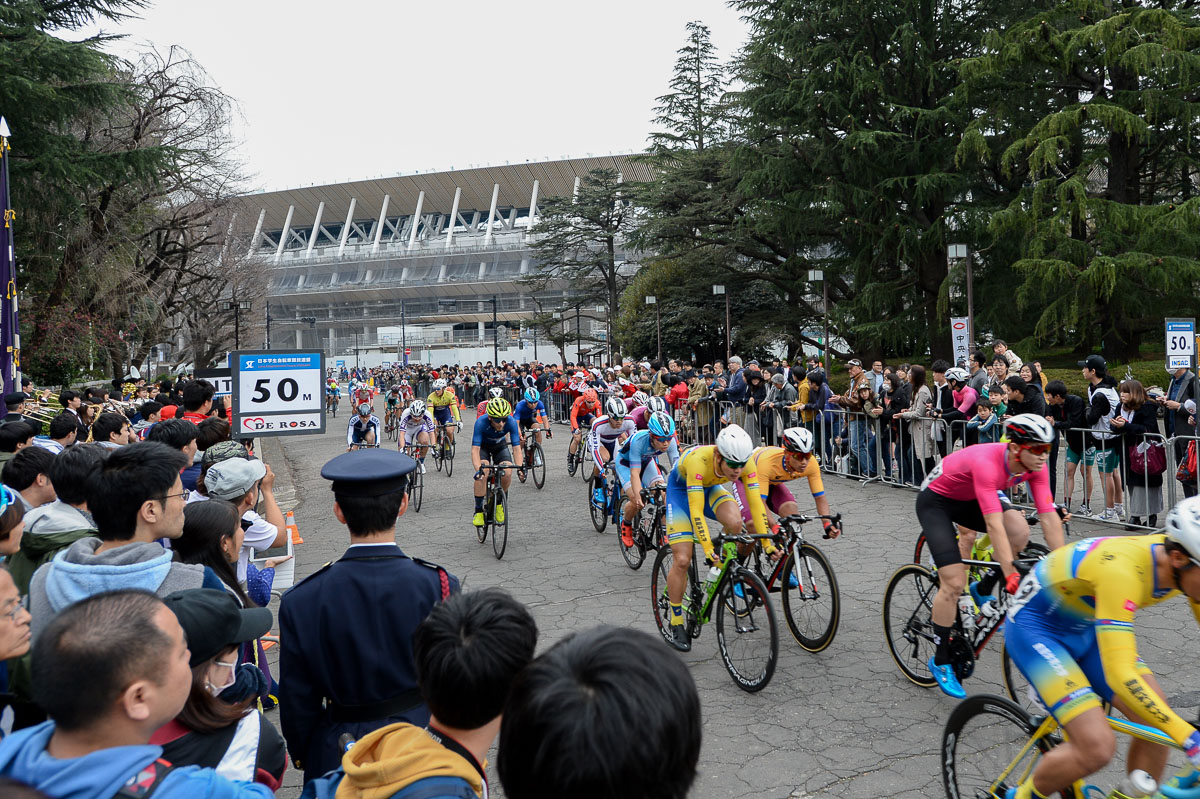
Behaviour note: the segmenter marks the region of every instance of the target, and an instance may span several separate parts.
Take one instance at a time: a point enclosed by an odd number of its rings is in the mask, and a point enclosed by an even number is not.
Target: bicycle
[[[406,443],[404,449],[405,453],[418,462],[418,468],[410,473],[406,488],[409,498],[409,504],[415,512],[420,512],[423,496],[423,479],[424,475],[420,467],[418,452],[425,446],[410,443]]]
[[[396,411],[390,409],[386,412],[385,421],[385,431],[389,441],[396,441],[398,437],[399,416]]]
[[[703,625],[715,617],[718,649],[727,670],[740,689],[754,693],[766,687],[774,673],[778,657],[778,631],[767,589],[756,573],[737,560],[737,543],[752,543],[761,536],[742,533],[737,535],[722,534],[712,539],[715,550],[724,554],[719,574],[713,581],[701,585],[695,551],[689,567],[689,578],[682,602],[687,632],[692,639],[698,638]],[[654,566],[651,583],[651,597],[655,621],[662,636],[670,644],[673,640],[670,622],[670,605],[667,593],[667,576],[673,564],[673,553],[669,546],[659,547]],[[746,658],[748,664],[739,665],[735,660],[738,652],[753,650]],[[741,587],[740,597],[734,586]]]
[[[1008,698],[984,694],[969,697],[958,704],[948,719],[942,735],[941,756],[943,782],[948,799],[1004,797],[1009,788],[1018,785],[1028,778],[1042,756],[1063,741],[1063,733],[1053,716],[1034,715]],[[1108,715],[1109,726],[1116,732],[1179,750],[1180,746],[1154,727]],[[1161,785],[1154,797],[1200,798],[1200,772],[1188,767],[1188,771],[1178,773],[1176,786]],[[1064,799],[1099,799],[1109,793],[1097,785],[1078,780],[1069,788],[1056,794]],[[1108,768],[1115,783],[1125,775],[1115,757]]]
[[[475,527],[479,543],[485,543],[490,527],[492,534],[493,549],[496,558],[501,559],[506,549],[510,516],[510,508],[508,502],[508,495],[501,485],[500,480],[505,469],[516,467],[481,464],[480,471],[487,473],[484,506],[485,524],[481,527]],[[497,523],[494,518],[494,510],[497,503],[504,507],[504,521]]]
[[[932,617],[932,604],[938,590],[937,573],[921,564],[907,564],[896,571],[888,581],[882,608],[884,630],[891,656],[906,678],[921,687],[932,687],[937,683],[927,665],[935,650]],[[972,611],[964,615],[965,604],[961,597],[949,643],[956,674],[961,683],[973,674],[976,660],[1002,623],[1009,601],[1000,565],[991,560],[966,559],[962,562],[973,573],[995,572],[997,580],[997,599],[977,609],[971,599]],[[1007,691],[1011,693],[1013,701],[1020,698],[1016,677],[1018,673],[1003,647],[1001,653]],[[1028,572],[1046,553],[1028,547],[1012,562],[1020,574]]]
[[[781,593],[785,619],[796,643],[809,652],[821,652],[831,644],[840,623],[840,593],[833,569],[826,555],[818,547],[803,540],[802,525],[818,519],[825,519],[836,525],[841,523],[841,514],[808,516],[799,514],[779,518],[780,532],[774,542],[785,554],[776,563],[768,576],[764,569],[764,554],[759,546],[753,552],[753,566],[770,593]],[[827,532],[823,538],[831,538]]]
[[[619,529],[621,523],[623,503],[623,494],[617,478],[614,465],[610,460],[589,484],[588,494],[590,515],[594,527],[598,533],[603,533],[610,518]],[[601,491],[604,499],[598,503],[594,495],[597,489]]]
[[[533,478],[536,488],[540,490],[544,486],[546,473],[545,464],[545,456],[543,448],[536,440],[535,433],[543,431],[549,432],[549,427],[534,426],[526,429],[523,440],[523,450],[526,455],[526,460],[529,464],[528,469]]]
[[[585,483],[590,482],[594,474],[594,464],[591,464],[591,459],[586,452],[586,445],[582,438],[573,454],[568,447],[567,460],[567,468],[568,476],[573,477],[577,475],[581,476]]]
[[[337,414],[337,410],[339,403],[339,398],[335,395],[326,395],[326,410],[336,418]]]
[[[643,563],[648,550],[658,550],[667,544],[665,528],[665,504],[664,499],[666,488],[664,484],[657,484],[649,488],[643,487],[641,491],[641,497],[644,503],[643,510],[653,508],[651,519],[647,524],[644,511],[636,513],[630,521],[634,543],[633,547],[626,547],[622,541],[621,536],[617,535],[617,542],[626,563],[632,570],[638,570]]]
[[[450,440],[444,431],[450,424],[440,424],[436,426],[435,439],[432,454],[436,470],[440,472],[444,467],[447,478],[452,475],[454,458],[456,447],[456,442]]]

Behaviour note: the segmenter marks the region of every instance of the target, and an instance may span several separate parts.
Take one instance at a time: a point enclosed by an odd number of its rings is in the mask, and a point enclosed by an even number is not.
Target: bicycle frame
[[[801,561],[801,550],[805,542],[802,531],[802,525],[817,519],[825,519],[837,524],[842,520],[841,513],[831,515],[818,515],[810,517],[801,515],[780,518],[781,534],[774,542],[785,552],[791,552],[796,563]],[[777,581],[781,579],[786,558],[780,557],[765,582],[769,591],[773,589]],[[801,584],[799,588],[804,591],[805,586]],[[797,573],[798,580],[803,576]],[[830,535],[826,534],[824,538],[828,539]]]
[[[773,535],[747,534],[734,536],[724,535],[717,536],[713,541],[714,550],[720,549],[724,551],[725,555],[719,576],[715,580],[713,590],[705,599],[699,610],[695,614],[696,620],[701,624],[706,624],[710,621],[713,605],[723,586],[730,579],[730,574],[733,569],[748,569],[737,560],[736,543],[752,543],[756,540],[773,538]],[[699,591],[703,591],[703,585],[694,587]]]

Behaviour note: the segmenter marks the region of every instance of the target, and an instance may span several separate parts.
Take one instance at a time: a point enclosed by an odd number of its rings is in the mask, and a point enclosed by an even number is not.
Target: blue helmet
[[[530,403],[535,403],[539,401],[540,397],[540,392],[535,388],[530,387],[524,393],[524,399]]]
[[[675,423],[673,419],[669,414],[662,412],[655,412],[650,415],[647,426],[651,434],[658,437],[666,437],[675,434]]]

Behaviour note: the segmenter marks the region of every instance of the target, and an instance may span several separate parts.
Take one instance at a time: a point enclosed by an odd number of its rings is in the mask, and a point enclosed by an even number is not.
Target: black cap
[[[1106,369],[1106,361],[1102,356],[1095,354],[1089,356],[1084,360],[1077,362],[1079,368],[1087,368],[1096,371]]]
[[[192,589],[173,593],[164,599],[165,604],[174,612],[185,633],[191,656],[190,665],[194,667],[207,661],[231,646],[254,640],[266,634],[273,624],[273,613],[267,608],[241,608],[233,597],[225,591],[210,589]]]
[[[402,490],[406,487],[407,475],[417,468],[416,460],[395,450],[372,448],[342,454],[327,462],[321,470],[322,477],[333,482],[334,493],[360,497],[376,497]]]
[[[4,395],[4,403],[7,405],[16,405],[30,398],[30,395],[21,391],[14,391]]]

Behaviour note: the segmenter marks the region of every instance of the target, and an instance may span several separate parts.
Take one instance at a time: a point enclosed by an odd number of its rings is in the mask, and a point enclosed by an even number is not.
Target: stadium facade
[[[332,363],[372,365],[401,359],[404,347],[412,351],[409,360],[430,363],[469,363],[492,360],[494,335],[502,359],[525,361],[534,358],[534,334],[524,323],[543,308],[560,310],[566,330],[582,325],[584,355],[597,346],[586,338],[603,340],[607,321],[603,308],[579,306],[571,286],[554,281],[535,299],[519,280],[542,269],[531,248],[531,227],[537,222],[539,203],[549,197],[570,196],[590,169],[615,168],[626,181],[649,179],[648,166],[631,161],[629,155],[612,155],[421,173],[246,195],[242,220],[255,223],[241,232],[250,239],[250,253],[269,267],[268,314],[269,344],[275,348],[323,348]],[[544,340],[537,344],[541,360],[556,361],[558,353]],[[574,345],[567,347],[568,360],[578,359]]]

